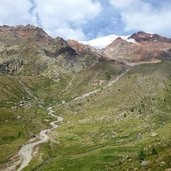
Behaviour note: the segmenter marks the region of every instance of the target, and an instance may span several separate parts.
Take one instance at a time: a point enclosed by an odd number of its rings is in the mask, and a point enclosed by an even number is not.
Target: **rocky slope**
[[[150,34],[143,32],[139,32],[129,36],[120,36],[122,37],[116,36],[108,36],[103,38],[99,38],[91,41],[83,42],[69,41],[70,46],[74,48],[77,51],[90,51],[100,55],[108,59],[113,59],[131,65],[133,65],[141,63],[156,63],[161,61],[162,60],[166,59],[171,58],[171,39],[163,37],[159,35],[155,34]],[[99,44],[101,48],[98,48],[98,44]],[[101,44],[105,45],[107,46],[101,46]]]
[[[92,53],[86,54],[81,54],[76,52],[66,41],[59,37],[54,39],[52,38],[40,28],[29,25],[26,26],[19,26],[15,27],[3,26],[0,27],[0,72],[3,74],[23,74],[27,75],[28,74],[37,75],[42,74],[50,77],[54,77],[54,79],[60,78],[60,74],[64,71],[73,72],[78,72],[84,68],[93,65],[98,61],[98,56]],[[55,72],[52,70],[55,69]]]
[[[136,43],[131,43],[127,42],[120,38],[119,38],[114,41],[103,50],[102,50],[106,56],[110,58],[128,62],[132,63],[145,62],[152,62],[156,60],[160,60],[168,58],[170,58],[171,43],[171,39],[166,38],[155,34],[149,34],[142,32],[138,32],[129,37],[130,39],[134,39]]]

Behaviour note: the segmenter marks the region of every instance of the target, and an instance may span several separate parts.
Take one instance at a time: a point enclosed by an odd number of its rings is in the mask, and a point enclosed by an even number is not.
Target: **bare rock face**
[[[87,45],[82,44],[75,40],[69,40],[67,41],[70,46],[74,49],[75,49],[78,54],[82,54],[88,51],[90,51],[90,47]]]
[[[0,65],[0,73],[3,74],[7,74],[12,75],[16,72],[22,67],[23,63],[22,61],[18,61],[17,63],[14,61],[7,61],[9,62],[5,62],[1,64]]]
[[[69,40],[67,41],[70,47],[71,46],[77,53],[81,55],[93,53],[97,53],[98,55],[98,52],[99,52],[100,55],[100,52],[98,50],[98,49],[95,48],[91,46],[83,44],[75,40]]]
[[[70,47],[72,47],[72,49],[74,49],[77,53],[78,54],[81,56],[88,56],[86,55],[92,56],[95,60],[95,58],[99,59],[104,58],[102,59],[107,59],[107,58],[103,52],[102,50],[98,49],[95,48],[89,45],[83,44],[75,40],[68,40],[67,42]]]

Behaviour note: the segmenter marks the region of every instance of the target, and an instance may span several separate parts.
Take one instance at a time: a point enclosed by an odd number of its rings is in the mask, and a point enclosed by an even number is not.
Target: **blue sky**
[[[0,13],[0,25],[23,25],[30,24],[35,25],[41,27],[53,37],[61,36],[66,39],[88,40],[91,39],[112,34],[121,35],[129,35],[135,32],[139,31],[143,31],[147,32],[160,34],[164,36],[171,37],[171,1],[169,0],[100,0],[14,0],[1,0]]]

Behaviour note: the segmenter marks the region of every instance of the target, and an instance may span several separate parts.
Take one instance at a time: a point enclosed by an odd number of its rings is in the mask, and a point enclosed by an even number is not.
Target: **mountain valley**
[[[171,170],[171,63],[171,39],[155,34],[151,34],[143,32],[139,32],[127,37],[121,37],[109,36],[112,40],[105,42],[105,47],[94,47],[88,42],[81,42],[74,40],[65,40],[59,37],[53,38],[40,28],[31,25],[23,26],[0,26],[0,170],[5,171],[9,171],[20,170],[23,159],[19,152],[22,148],[33,142],[41,141],[40,134],[42,130],[49,130],[43,135],[48,137],[46,141],[33,146],[31,159],[26,166],[21,169],[24,171],[30,171],[34,170],[43,171],[123,171],[147,171],[167,171]],[[58,117],[62,118],[60,122],[56,122]]]

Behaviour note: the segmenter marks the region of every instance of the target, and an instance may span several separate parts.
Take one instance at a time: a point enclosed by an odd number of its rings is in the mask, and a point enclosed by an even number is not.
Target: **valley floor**
[[[18,78],[22,83],[15,80],[15,87],[19,86],[21,91],[12,94],[15,105],[4,105],[5,98],[9,98],[5,91],[2,95],[0,117],[2,126],[0,132],[1,137],[0,146],[0,161],[3,169],[6,163],[30,137],[37,135],[41,130],[49,128],[49,123],[55,119],[48,115],[46,109],[53,105],[54,114],[65,119],[58,128],[54,129],[48,134],[50,140],[35,147],[32,160],[23,170],[28,171],[34,170],[45,171],[101,171],[134,171],[138,170],[145,171],[147,170],[156,171],[170,170],[171,166],[171,84],[171,61],[164,61],[158,64],[145,64],[133,67],[129,70],[126,69],[121,72],[109,73],[109,71],[104,75],[99,72],[94,74],[90,73],[80,73],[65,79],[59,82],[51,82],[45,78],[37,78],[37,82],[33,81],[36,78]],[[103,85],[94,85],[92,81],[97,80],[105,80]],[[24,86],[26,86],[32,93],[30,95]],[[22,101],[15,97],[26,97]],[[14,88],[8,87],[14,92]],[[3,81],[9,81],[11,78]]]

